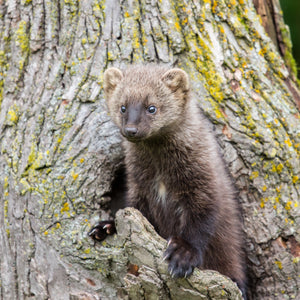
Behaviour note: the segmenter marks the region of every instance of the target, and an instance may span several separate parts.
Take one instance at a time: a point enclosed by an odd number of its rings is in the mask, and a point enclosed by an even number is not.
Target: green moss
[[[4,41],[4,49],[5,47],[6,51],[0,51],[0,107],[2,102],[3,96],[3,92],[6,75],[6,73],[9,67],[7,55],[11,54],[10,53],[9,46],[6,50],[7,46]]]
[[[93,11],[93,15],[95,18],[97,24],[103,24],[105,19],[105,1],[101,0],[94,0],[92,6]]]
[[[34,161],[35,163],[35,159],[37,156],[37,146],[35,142],[33,142],[31,146],[31,150],[29,155],[28,158],[28,164],[29,166],[33,165]]]
[[[291,52],[287,50],[284,55],[284,59],[287,65],[290,69],[293,74],[297,77],[297,73],[298,73],[296,60],[294,58]]]
[[[21,52],[21,55],[19,63],[19,69],[22,71],[27,60],[28,56],[30,52],[29,43],[29,33],[27,32],[28,26],[26,22],[26,21],[23,20],[19,22],[18,28],[15,33],[15,35],[16,45],[20,48]]]
[[[27,32],[27,23],[23,20],[19,22],[18,30],[17,28],[16,33],[16,41],[17,45],[21,48],[22,53],[28,53],[29,51],[29,38]]]
[[[203,77],[205,86],[207,90],[211,96],[216,102],[221,103],[224,99],[224,93],[222,89],[222,85],[223,83],[222,78],[215,69],[215,65],[213,59],[213,55],[209,47],[201,37],[197,36],[192,32],[188,33],[190,34],[185,35],[186,43],[190,49],[188,51],[192,53],[191,57],[192,61],[196,64],[197,69]],[[219,110],[219,106],[215,106],[216,111],[216,115],[218,118],[222,115]]]

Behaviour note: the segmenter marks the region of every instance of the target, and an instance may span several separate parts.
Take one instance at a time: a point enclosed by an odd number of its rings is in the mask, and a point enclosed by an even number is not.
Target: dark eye
[[[120,111],[122,112],[120,113],[125,113],[126,111],[126,107],[123,105],[122,104]]]
[[[154,106],[152,105],[148,107],[147,110],[150,114],[155,114],[157,112],[157,108]]]

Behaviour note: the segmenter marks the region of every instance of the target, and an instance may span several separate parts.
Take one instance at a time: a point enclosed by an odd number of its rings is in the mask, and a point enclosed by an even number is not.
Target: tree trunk
[[[225,159],[239,191],[244,221],[249,274],[249,299],[295,299],[300,286],[299,267],[300,245],[299,222],[300,166],[300,121],[294,90],[299,93],[284,62],[273,43],[266,34],[251,0],[209,0],[177,1],[140,0],[74,1],[9,0],[0,2],[0,167],[0,263],[0,299],[138,299],[242,299],[235,283],[213,271],[197,271],[188,279],[175,280],[168,275],[166,263],[161,260],[167,242],[155,233],[151,225],[134,209],[120,210],[116,217],[118,234],[96,245],[87,236],[88,229],[99,219],[107,219],[115,205],[110,202],[111,198],[118,198],[121,192],[123,154],[120,135],[108,116],[102,90],[103,72],[109,66],[123,67],[127,64],[148,61],[177,66],[186,70],[190,76],[192,87],[204,112],[212,122]]]
[[[286,83],[296,102],[299,108],[300,106],[300,95],[299,90],[296,84],[297,80],[297,65],[295,60],[292,54],[292,46],[290,33],[289,28],[284,22],[283,15],[281,9],[279,0],[253,0],[256,9],[262,20],[262,24],[264,27],[267,33],[272,40],[281,56],[282,56],[288,69],[290,73],[289,77],[285,79]]]

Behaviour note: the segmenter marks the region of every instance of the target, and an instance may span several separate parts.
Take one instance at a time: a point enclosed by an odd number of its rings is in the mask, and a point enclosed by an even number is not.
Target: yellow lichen
[[[287,144],[290,148],[292,145],[292,144],[290,140],[291,139],[287,139],[284,141],[286,145]]]
[[[71,174],[73,178],[73,180],[76,180],[78,178],[79,174],[78,173],[74,173],[72,170],[72,174]]]
[[[62,205],[64,206],[61,208],[61,212],[63,215],[64,212],[68,212],[70,209],[68,202],[66,202]]]
[[[178,22],[174,22],[176,23],[174,24],[176,29],[179,30],[181,29],[180,24]]]
[[[18,117],[15,111],[13,110],[9,110],[8,113],[9,116],[9,120],[13,123],[17,123],[18,119]]]
[[[9,184],[8,181],[8,177],[5,177],[4,180],[4,187],[3,185],[4,189],[4,190],[8,188]]]
[[[285,208],[286,210],[290,210],[291,208],[292,201],[288,201],[285,206]]]
[[[277,172],[280,174],[282,172],[283,168],[283,164],[280,163],[276,168]]]
[[[293,263],[297,264],[298,262],[299,264],[300,258],[300,257],[297,257],[293,258]],[[300,278],[300,273],[299,276]]]
[[[253,171],[250,177],[250,179],[254,179],[258,177],[259,176],[259,172],[257,171]]]
[[[84,251],[85,254],[88,254],[92,251],[90,250],[92,249],[88,248],[85,250]]]
[[[216,9],[218,5],[217,1],[214,0],[213,2],[212,11],[215,15],[216,12]]]
[[[281,271],[282,267],[283,269],[282,264],[280,261],[276,260],[275,263]]]
[[[16,41],[17,45],[21,48],[22,52],[25,53],[29,51],[29,47],[28,49],[29,43],[29,39],[26,32],[27,27],[27,23],[23,20],[21,21],[20,21],[18,29],[16,31]]]

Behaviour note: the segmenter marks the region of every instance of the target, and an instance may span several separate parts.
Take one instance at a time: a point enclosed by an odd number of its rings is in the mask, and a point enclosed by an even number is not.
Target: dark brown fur
[[[179,69],[168,69],[153,65],[131,67],[123,72],[114,68],[108,69],[104,76],[104,86],[108,105],[111,116],[125,137],[124,142],[128,180],[128,205],[139,209],[152,224],[160,235],[170,241],[164,257],[169,261],[169,272],[176,277],[188,276],[196,267],[216,270],[236,281],[241,289],[245,289],[245,279],[241,224],[234,189],[218,151],[215,140],[197,106],[190,96],[188,78],[185,72]],[[157,110],[153,115],[146,110],[150,106],[155,106]],[[126,109],[125,113],[120,111],[122,104]]]

